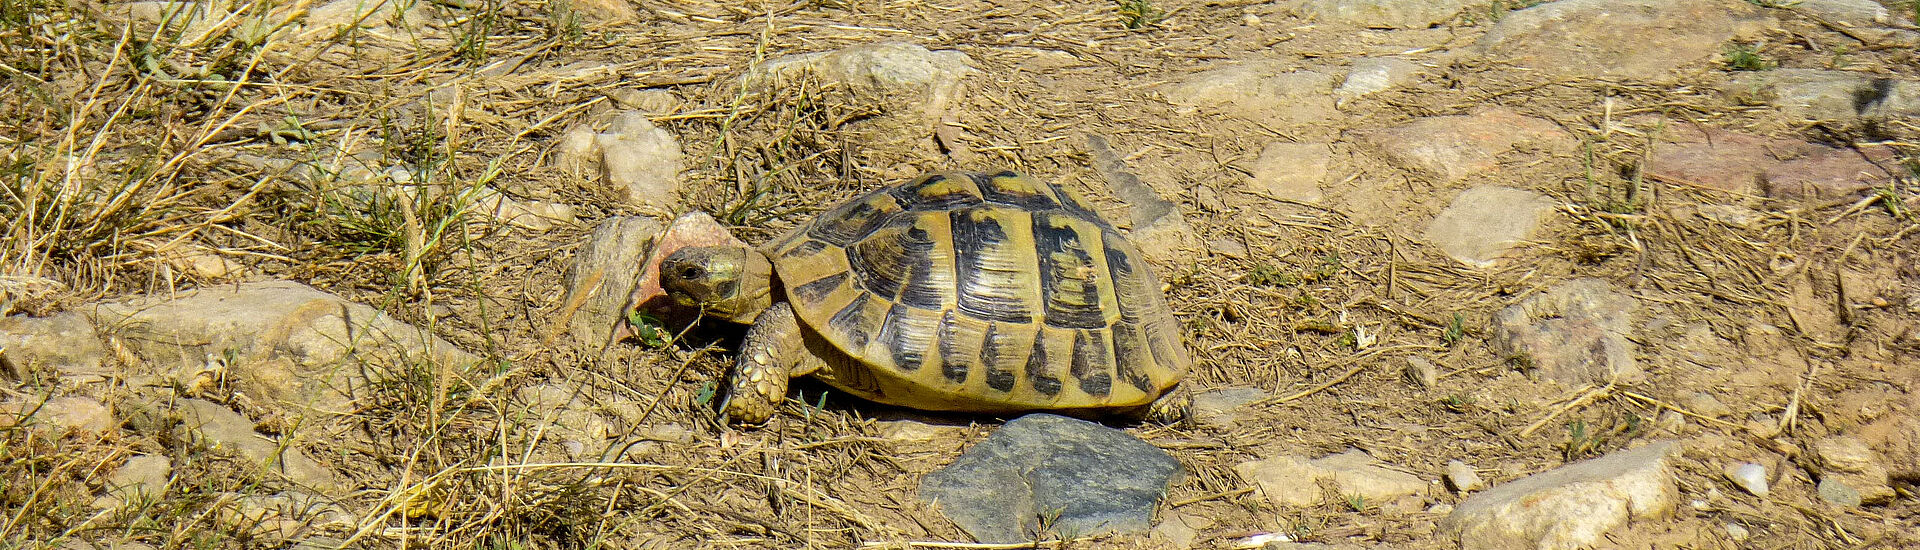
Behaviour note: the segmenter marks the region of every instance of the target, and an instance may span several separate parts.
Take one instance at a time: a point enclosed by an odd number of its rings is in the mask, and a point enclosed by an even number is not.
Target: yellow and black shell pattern
[[[1010,171],[991,174],[945,172],[924,175],[907,183],[863,195],[838,206],[765,247],[788,300],[816,343],[823,339],[844,356],[826,357],[829,367],[820,376],[832,385],[870,400],[918,409],[985,412],[1055,409],[1117,409],[1147,405],[1181,380],[1192,364],[1158,282],[1135,247],[1085,205],[1058,187]]]

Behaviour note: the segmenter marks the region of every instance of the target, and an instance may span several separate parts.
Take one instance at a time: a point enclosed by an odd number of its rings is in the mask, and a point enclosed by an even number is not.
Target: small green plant
[[[1876,194],[1879,203],[1886,209],[1890,216],[1897,220],[1906,221],[1913,219],[1914,214],[1906,205],[1906,194],[1894,183],[1890,183],[1877,189]]]
[[[718,387],[716,381],[708,380],[701,385],[696,391],[694,396],[693,403],[699,408],[705,408],[711,405],[716,397],[718,392]]]
[[[1464,413],[1469,411],[1473,408],[1474,402],[1473,398],[1456,394],[1443,397],[1438,403],[1444,410],[1455,413]]]
[[[1166,15],[1163,11],[1152,5],[1150,0],[1116,0],[1122,24],[1129,29],[1139,29],[1153,26],[1165,19]]]
[[[646,347],[658,349],[669,345],[671,336],[661,321],[654,316],[637,310],[628,311],[627,321],[634,333]]]
[[[1291,286],[1299,283],[1299,278],[1283,271],[1279,267],[1261,261],[1248,271],[1244,279],[1247,283],[1258,286],[1277,287]]]
[[[479,8],[478,12],[468,18],[457,34],[456,58],[469,65],[478,65],[485,62],[489,56],[489,40],[496,29],[499,7],[495,2],[487,2],[485,6]]]
[[[1343,501],[1350,510],[1356,512],[1364,512],[1368,509],[1369,504],[1365,496],[1357,493],[1353,494],[1344,495]]]
[[[1728,69],[1738,71],[1762,71],[1774,68],[1775,64],[1762,56],[1758,45],[1742,44],[1733,44],[1728,47],[1723,54],[1723,60]]]
[[[1451,347],[1459,343],[1465,337],[1464,320],[1462,314],[1458,313],[1454,313],[1451,318],[1445,331],[1442,336],[1444,345]]]

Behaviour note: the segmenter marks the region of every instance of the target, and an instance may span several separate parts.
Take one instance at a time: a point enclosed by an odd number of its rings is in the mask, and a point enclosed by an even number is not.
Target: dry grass
[[[356,523],[324,534],[372,548],[682,548],[687,547],[962,548],[967,536],[913,497],[916,480],[998,425],[992,418],[936,418],[956,426],[930,442],[893,439],[882,419],[901,415],[808,386],[764,429],[717,427],[710,413],[713,382],[728,360],[726,329],[693,331],[665,350],[620,343],[608,352],[549,341],[565,258],[588,228],[531,231],[493,220],[478,192],[578,205],[585,221],[629,213],[553,165],[554,144],[570,125],[599,123],[632,89],[666,89],[675,101],[652,117],[686,147],[688,200],[759,243],[843,198],[932,168],[1014,167],[1090,192],[1109,219],[1126,220],[1081,147],[1085,133],[1104,135],[1145,181],[1183,206],[1203,239],[1248,250],[1160,268],[1192,348],[1206,358],[1191,380],[1197,387],[1256,386],[1273,394],[1234,430],[1138,426],[1134,433],[1178,456],[1190,474],[1169,493],[1167,512],[1212,518],[1204,546],[1259,532],[1286,532],[1300,540],[1424,544],[1435,516],[1419,510],[1460,497],[1438,492],[1409,503],[1342,502],[1305,510],[1277,510],[1230,472],[1233,463],[1279,453],[1317,456],[1354,446],[1429,478],[1455,457],[1510,479],[1651,437],[1725,435],[1729,449],[1678,466],[1684,493],[1730,492],[1711,459],[1807,446],[1845,388],[1894,380],[1860,365],[1862,357],[1914,357],[1916,343],[1898,340],[1898,308],[1853,308],[1840,333],[1816,331],[1793,298],[1801,281],[1817,281],[1814,300],[1841,301],[1833,281],[1850,272],[1888,273],[1911,289],[1920,192],[1911,173],[1864,201],[1794,203],[1725,194],[1644,176],[1638,168],[1663,129],[1629,117],[1650,114],[1765,132],[1790,132],[1714,97],[1590,81],[1516,81],[1480,66],[1445,67],[1461,87],[1386,92],[1353,107],[1344,125],[1369,129],[1494,102],[1556,121],[1586,145],[1574,156],[1511,159],[1504,183],[1543,190],[1563,203],[1552,233],[1497,270],[1465,269],[1386,218],[1428,216],[1442,205],[1408,200],[1384,218],[1241,192],[1246,167],[1267,140],[1333,139],[1334,129],[1289,129],[1173,109],[1152,88],[1218,63],[1280,51],[1326,59],[1358,54],[1343,37],[1298,26],[1239,27],[1241,3],[642,2],[641,21],[604,26],[568,4],[415,3],[427,24],[376,13],[344,29],[260,42],[255,31],[293,21],[306,3],[253,2],[208,27],[125,25],[109,5],[23,0],[0,5],[0,210],[0,314],[55,312],[106,297],[221,283],[214,266],[306,282],[424,326],[487,358],[474,372],[433,364],[382,365],[384,385],[338,416],[275,422],[272,407],[227,401],[353,478],[356,490],[336,496]],[[274,493],[285,483],[202,448],[165,420],[167,404],[112,386],[102,397],[126,410],[157,402],[102,442],[9,426],[0,432],[0,546],[137,541],[163,548],[251,548],[280,542],[229,516],[236,493]],[[1603,276],[1658,311],[1642,334],[1649,381],[1545,394],[1485,346],[1493,311],[1568,276]],[[894,38],[963,49],[982,71],[937,138],[875,135],[882,103],[819,81],[748,94],[738,79],[755,59]],[[1912,543],[1913,502],[1852,511],[1818,507],[1807,487],[1786,485],[1772,501],[1723,500],[1674,521],[1708,531],[1727,521],[1770,526],[1756,541],[1783,548]],[[1746,418],[1713,419],[1675,405],[1686,392],[1727,382],[1696,369],[1682,329],[1700,323],[1731,345],[1710,360],[1723,370],[1758,368],[1734,346],[1755,341],[1755,319],[1779,328],[1778,351],[1804,358],[1780,380],[1729,388]],[[112,515],[85,507],[112,468],[132,453],[166,453],[177,464],[169,497]],[[562,443],[566,412],[537,389],[563,388],[580,409],[606,412],[609,450],[572,455]],[[1408,179],[1362,148],[1341,148],[1350,181],[1420,196],[1450,197],[1445,185]],[[1758,221],[1741,227],[1700,216],[1694,206],[1724,202],[1754,208]],[[1400,370],[1410,356],[1442,366],[1436,388],[1409,385]],[[1141,540],[1098,537],[1037,543],[1040,548],[1134,548]],[[1911,158],[1917,129],[1894,126],[1891,147]],[[1675,435],[1654,424],[1665,410],[1696,418]],[[53,383],[7,388],[19,400],[50,394]]]

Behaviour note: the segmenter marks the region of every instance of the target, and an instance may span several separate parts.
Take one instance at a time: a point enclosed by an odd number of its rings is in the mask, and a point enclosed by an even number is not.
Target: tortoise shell
[[[979,174],[934,173],[849,200],[763,248],[810,339],[823,340],[845,356],[829,358],[824,378],[832,385],[873,401],[924,409],[990,412],[1030,409],[1121,408],[1148,405],[1182,378],[1192,364],[1157,280],[1135,247],[1105,221],[1061,188],[1015,173]]]

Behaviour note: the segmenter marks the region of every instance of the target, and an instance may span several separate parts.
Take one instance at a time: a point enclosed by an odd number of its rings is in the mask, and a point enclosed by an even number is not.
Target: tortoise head
[[[752,323],[772,302],[771,292],[772,264],[762,253],[746,247],[686,247],[673,252],[661,264],[661,286],[679,305],[703,309],[704,313],[740,323]]]

